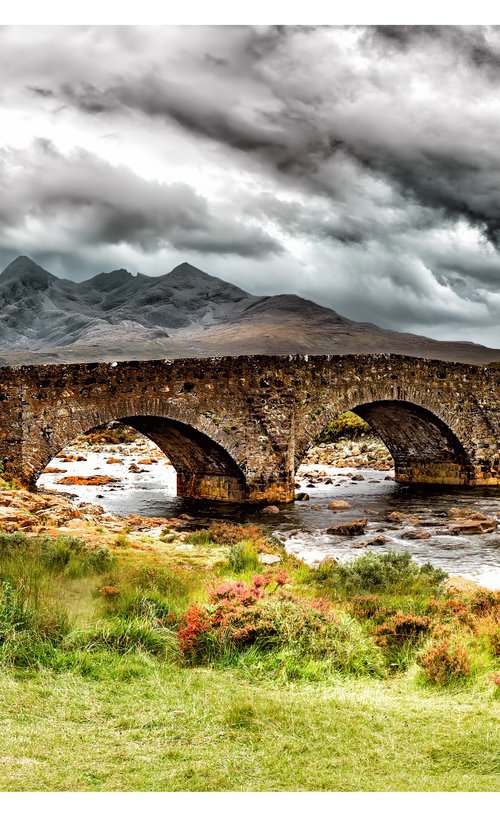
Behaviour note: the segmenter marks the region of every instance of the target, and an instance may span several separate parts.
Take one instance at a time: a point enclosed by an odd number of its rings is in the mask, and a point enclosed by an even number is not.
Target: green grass
[[[163,665],[134,655],[112,660],[113,677],[85,678],[79,674],[44,671],[26,675],[0,674],[2,693],[0,704],[0,786],[1,790],[156,791],[409,791],[498,791],[500,779],[499,717],[488,694],[480,693],[441,694],[397,681],[391,683],[368,680],[344,681],[327,686],[304,684],[277,686],[254,683],[231,671],[187,669]],[[130,675],[123,674],[130,663]]]
[[[242,527],[222,523],[197,537],[196,560],[187,565],[175,563],[175,551],[138,552],[124,544],[112,551],[104,547],[89,548],[79,539],[0,534],[0,786],[1,790],[194,791],[326,791],[492,791],[500,789],[500,687],[495,690],[491,677],[499,671],[498,595],[486,593],[472,600],[450,598],[440,590],[441,575],[395,554],[361,558],[349,569],[328,564],[316,572],[284,556],[279,568],[259,565],[257,554],[265,539],[255,526]],[[193,605],[213,612],[216,604],[209,586],[224,587],[220,610],[231,617],[234,638],[204,653],[201,666],[189,666],[177,638]],[[428,680],[418,662],[421,651],[441,641],[448,638],[467,649],[471,672],[441,687]],[[267,575],[266,593],[252,606],[245,601],[253,570]],[[244,623],[254,627],[258,637],[242,646],[235,635]],[[276,569],[289,571],[281,599]],[[430,620],[420,635],[411,635],[422,615]],[[225,561],[215,566],[208,556],[215,551],[225,554]],[[328,608],[317,608],[309,602],[327,596]],[[233,586],[243,599],[239,607],[230,599]],[[218,639],[216,626],[209,637]]]

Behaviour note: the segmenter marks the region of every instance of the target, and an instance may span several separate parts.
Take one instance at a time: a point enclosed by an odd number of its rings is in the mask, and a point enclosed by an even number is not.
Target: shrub
[[[449,638],[431,644],[416,658],[427,680],[440,685],[447,685],[454,682],[462,681],[469,676],[471,668],[468,654],[466,649],[457,644],[453,644]]]
[[[228,559],[231,570],[237,573],[255,570],[258,566],[258,554],[251,540],[244,540],[231,547]]]
[[[428,633],[432,624],[431,619],[427,616],[405,615],[400,613],[391,617],[383,624],[377,627],[375,631],[375,641],[383,648],[390,647],[408,642],[415,643],[420,640],[423,635]]]
[[[390,617],[375,629],[374,638],[375,643],[380,647],[385,656],[387,662],[393,671],[406,669],[413,659],[416,648],[431,628],[432,622],[428,616],[418,616],[399,612]]]
[[[252,650],[256,654],[287,653],[288,659],[298,666],[315,659],[321,660],[332,670],[342,672],[379,674],[383,671],[380,651],[363,633],[360,625],[348,616],[337,616],[327,603],[296,598],[282,589],[287,578],[281,572],[275,576],[255,576],[250,583],[229,582],[210,588],[208,606],[190,605],[178,633],[179,647],[188,663],[203,663],[209,661],[230,661],[245,651]]]
[[[210,530],[201,530],[199,531],[195,531],[189,534],[186,541],[190,544],[197,546],[209,546],[215,544],[215,542],[211,535]]]
[[[172,611],[171,607],[167,600],[163,595],[156,591],[144,591],[139,590],[131,594],[121,594],[120,598],[115,606],[115,613],[123,618],[130,619],[138,618],[150,621],[160,625],[166,625],[170,626],[175,622],[176,618]]]
[[[222,545],[234,545],[242,541],[251,541],[256,545],[265,543],[265,534],[259,527],[253,524],[244,525],[225,522],[216,522],[210,526],[209,531],[212,541]]]
[[[134,619],[125,621],[121,619],[111,619],[104,622],[100,622],[88,630],[76,631],[68,641],[67,646],[87,649],[104,648],[112,650],[122,654],[132,652],[138,649],[157,655],[164,653],[168,640],[168,630],[154,627],[149,622],[139,619]]]
[[[381,554],[367,553],[350,563],[339,564],[332,562],[319,566],[313,574],[313,578],[317,583],[324,584],[345,594],[356,594],[368,592],[402,592],[409,593],[428,592],[436,589],[446,577],[446,573],[428,563],[420,566],[413,560],[408,552],[389,551]]]

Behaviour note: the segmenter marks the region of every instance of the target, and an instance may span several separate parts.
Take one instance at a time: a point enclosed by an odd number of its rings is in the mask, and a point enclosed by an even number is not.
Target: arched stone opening
[[[465,448],[450,428],[432,412],[416,404],[408,402],[387,400],[368,403],[353,407],[352,411],[366,421],[382,439],[394,458],[396,480],[400,482],[457,485],[468,484],[473,470]]]
[[[416,403],[400,400],[375,400],[350,407],[352,412],[366,422],[374,432],[383,442],[394,460],[395,478],[398,482],[417,484],[435,484],[458,485],[470,484],[473,476],[474,470],[464,445],[446,423],[433,412]],[[309,435],[316,432],[315,437],[338,414],[332,405],[322,411]],[[299,447],[296,463],[297,468],[304,455]]]
[[[153,442],[169,459],[176,472],[177,478],[177,495],[212,500],[242,502],[246,501],[248,492],[244,474],[229,453],[219,444],[202,432],[182,422],[164,417],[151,415],[116,416],[116,421],[133,429]],[[32,478],[34,485],[43,471],[61,450],[69,446],[81,434],[76,434],[70,439],[65,439],[62,446],[59,440],[54,445],[57,450],[46,451]],[[98,427],[94,426],[79,433],[87,433]]]
[[[119,418],[122,423],[130,426],[153,441],[170,459],[177,473],[177,491],[179,495],[206,499],[241,502],[245,501],[247,493],[244,474],[229,453],[221,446],[205,434],[190,426],[175,420],[153,416],[133,416]]]

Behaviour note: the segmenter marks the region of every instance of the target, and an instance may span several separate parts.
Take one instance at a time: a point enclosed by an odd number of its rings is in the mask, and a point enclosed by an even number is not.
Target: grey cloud
[[[74,239],[79,262],[93,262],[93,248],[130,246],[147,260],[168,249],[188,251],[198,265],[227,276],[242,276],[237,283],[253,291],[253,276],[268,285],[321,299],[351,316],[400,328],[436,327],[436,331],[467,324],[472,336],[483,320],[495,334],[500,255],[500,155],[496,139],[500,125],[497,92],[500,69],[500,30],[495,27],[420,26],[416,27],[189,27],[177,29],[87,26],[63,30],[0,30],[0,69],[6,78],[1,94],[9,102],[52,121],[80,125],[95,134],[114,132],[121,144],[138,140],[153,150],[163,169],[176,160],[169,155],[174,140],[198,147],[200,174],[214,172],[223,181],[226,167],[232,168],[223,196],[201,195],[194,185],[147,182],[130,167],[114,166],[78,149],[65,156],[42,142],[19,158],[25,167],[14,179],[8,159],[1,177],[0,216],[4,230],[3,247],[24,234],[30,239],[29,217],[41,220],[52,243],[64,254]],[[304,244],[296,260],[293,241]],[[40,252],[53,252],[40,240]]]
[[[411,84],[420,68],[419,53],[427,48],[429,64],[420,79],[446,85],[448,79],[441,71],[453,72],[469,60],[479,66],[494,67],[500,58],[500,39],[497,52],[480,29],[448,27],[383,27],[360,38],[359,53],[371,63],[371,69],[363,73],[351,58],[332,42],[332,53],[340,59],[325,63],[325,76],[317,66],[307,66],[301,51],[308,37],[324,38],[329,31],[278,27],[264,30],[249,28],[241,51],[226,59],[213,53],[205,75],[196,54],[187,56],[187,79],[178,80],[149,73],[141,76],[108,78],[100,88],[89,82],[63,83],[56,91],[65,102],[88,114],[100,115],[135,111],[147,117],[165,119],[198,136],[215,141],[228,149],[257,154],[268,169],[302,182],[308,189],[336,196],[336,184],[325,171],[331,158],[341,151],[365,168],[390,180],[410,197],[452,219],[463,217],[483,229],[490,240],[497,243],[500,229],[500,207],[496,191],[500,182],[500,156],[490,131],[495,121],[480,112],[477,120],[474,101],[465,101],[465,111],[442,112],[440,98],[421,101],[412,98]],[[407,119],[394,111],[384,130],[374,120],[377,108],[367,107],[359,112],[364,100],[379,99],[384,106],[390,93],[412,112],[416,126],[412,134]],[[401,99],[400,79],[392,75],[391,62],[377,44],[381,37],[404,48],[408,81],[406,99]],[[251,101],[237,103],[234,90],[240,80],[244,95],[247,85],[257,86],[261,97],[254,106]],[[334,77],[330,88],[325,81],[329,69],[345,79],[344,91]],[[236,86],[231,85],[230,76],[236,67]],[[192,74],[198,75],[198,82],[191,81]],[[485,139],[478,149],[477,138]],[[499,40],[495,29],[491,36]]]
[[[279,243],[259,228],[227,218],[191,187],[185,184],[163,184],[148,181],[134,174],[129,168],[112,165],[81,149],[65,157],[48,140],[38,139],[31,154],[4,149],[0,153],[0,188],[3,194],[0,204],[0,217],[4,227],[18,227],[29,219],[36,218],[59,234],[64,232],[81,244],[126,244],[140,247],[147,253],[168,244],[178,249],[195,249],[201,252],[259,257],[282,250]]]

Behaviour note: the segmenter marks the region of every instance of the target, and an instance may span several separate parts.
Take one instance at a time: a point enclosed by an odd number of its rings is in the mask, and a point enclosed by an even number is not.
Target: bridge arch
[[[449,425],[435,412],[416,402],[398,399],[377,399],[346,406],[342,399],[329,402],[318,414],[296,448],[295,468],[301,463],[308,448],[330,421],[349,409],[367,422],[382,440],[394,459],[396,480],[400,482],[467,485],[473,473],[473,465],[465,445]]]
[[[228,431],[221,431],[216,427],[210,428],[209,418],[204,418],[210,434],[200,428],[201,423],[194,421],[190,423],[177,419],[175,409],[166,414],[152,414],[139,408],[137,413],[124,413],[124,406],[108,407],[104,412],[100,407],[91,413],[87,411],[85,419],[78,418],[71,422],[57,423],[42,430],[43,448],[38,449],[38,455],[29,464],[28,477],[30,484],[34,485],[45,468],[54,457],[80,435],[116,420],[129,426],[150,439],[169,457],[177,473],[177,491],[179,495],[226,501],[246,502],[248,493],[245,474],[237,460],[239,451],[234,452],[234,444],[224,445],[215,438],[229,435]]]

